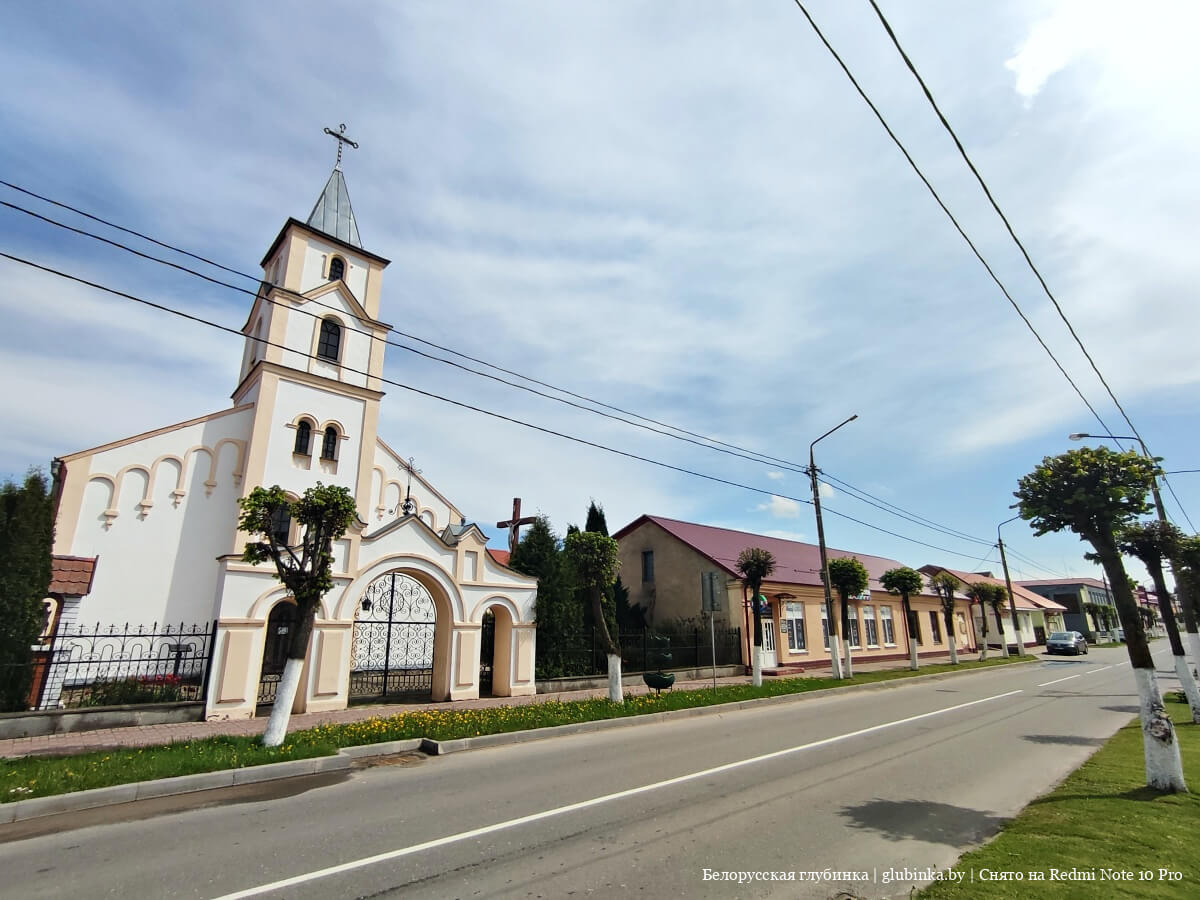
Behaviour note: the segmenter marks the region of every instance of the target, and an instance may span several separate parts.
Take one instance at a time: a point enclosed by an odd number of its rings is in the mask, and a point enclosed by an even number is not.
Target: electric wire
[[[900,42],[889,22],[875,0],[868,0],[883,27],[906,66],[919,85],[926,99],[981,189],[1060,318],[1083,354],[1094,373],[1138,441],[1146,448],[1144,440],[1071,322],[1023,243],[1016,233],[1008,217],[1000,207],[987,183],[972,160],[959,137],[936,101],[931,90]],[[1193,524],[1178,498],[1171,489],[1172,495],[1188,523]]]
[[[841,68],[847,78],[875,116],[904,157],[993,281],[1081,400],[1111,439],[1113,433],[1054,354],[954,215],[900,140],[877,107],[867,94],[842,58],[833,47],[810,14],[801,0],[794,0],[816,35]]]
[[[668,463],[555,430],[396,381],[382,376],[373,376],[369,372],[342,365],[341,370],[391,385],[421,396],[562,439],[679,473],[766,496],[776,496],[795,502],[812,505],[812,500],[784,495],[772,490],[764,489]],[[318,357],[257,336],[245,335],[241,330],[65,272],[0,250],[1,258],[119,297],[180,318],[313,360]],[[962,552],[939,546],[886,529],[823,505],[823,511],[873,530],[915,544],[963,558],[971,558]]]
[[[700,439],[695,440],[655,428],[539,391],[385,338],[361,329],[347,328],[352,332],[414,354],[490,380],[648,431],[761,464],[765,462],[807,475],[807,466],[728,443],[603,403],[458,352],[415,336],[392,329],[405,337],[497,370],[602,407]],[[0,205],[54,226],[106,244],[139,257],[180,271],[221,287],[240,292],[318,319],[316,314],[284,304],[258,291],[234,285],[188,267],[141,251],[128,245],[57,220],[7,201],[0,201]],[[826,473],[826,477],[837,482],[854,499],[915,524],[953,537],[978,543],[987,543],[982,539],[944,526],[876,497]],[[265,284],[261,280],[186,250],[0,179],[0,184],[116,229],[229,272]],[[338,307],[278,286],[269,289],[326,309],[340,311]]]

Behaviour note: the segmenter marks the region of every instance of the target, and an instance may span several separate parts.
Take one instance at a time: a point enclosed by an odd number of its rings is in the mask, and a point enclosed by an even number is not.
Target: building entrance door
[[[776,647],[776,631],[774,620],[770,618],[763,618],[762,623],[763,634],[762,639],[762,667],[771,668],[778,666]]]

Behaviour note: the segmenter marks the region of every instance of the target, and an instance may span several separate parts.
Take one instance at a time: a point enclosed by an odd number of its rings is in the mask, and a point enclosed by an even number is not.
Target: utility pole
[[[997,530],[998,546],[1010,604],[1011,621],[1016,635],[1017,655],[1023,657],[1025,654],[1019,621],[1012,584],[1003,543],[998,525]],[[1021,517],[1015,516],[999,524],[1002,525]]]
[[[809,473],[817,526],[822,581],[829,632],[830,650],[833,677],[840,679],[843,675],[839,647],[837,621],[834,617],[826,547],[824,535],[814,450],[816,444],[845,425],[858,418],[857,413],[813,441],[810,445],[810,458]]]

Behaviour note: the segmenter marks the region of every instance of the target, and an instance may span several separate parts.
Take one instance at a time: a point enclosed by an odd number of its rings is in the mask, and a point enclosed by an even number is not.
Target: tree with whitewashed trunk
[[[866,569],[856,557],[830,559],[827,563],[831,588],[837,591],[840,601],[841,622],[842,630],[845,640],[843,677],[848,678],[853,677],[853,669],[850,645],[849,611],[850,599],[863,593],[868,587],[869,577]]]
[[[320,600],[332,587],[333,541],[342,537],[356,517],[356,505],[353,497],[345,487],[326,486],[318,482],[295,501],[278,485],[269,488],[257,487],[240,500],[239,530],[262,540],[247,543],[242,556],[244,562],[258,564],[270,561],[275,565],[277,576],[297,605],[297,621],[289,637],[287,660],[262,740],[264,746],[273,747],[283,744]],[[292,522],[300,527],[300,544],[289,543]]]
[[[1200,596],[1200,534],[1182,537],[1178,550],[1176,573],[1178,581],[1176,587],[1183,605],[1185,625],[1194,668],[1200,665],[1200,614],[1197,610],[1197,600]]]
[[[904,615],[906,639],[910,656],[910,669],[916,671],[919,667],[917,643],[912,634],[914,619],[909,597],[913,594],[919,594],[925,584],[922,575],[914,569],[902,566],[888,570],[881,577],[881,584],[889,592],[900,596]]]
[[[1143,563],[1154,584],[1160,613],[1162,617],[1174,658],[1174,668],[1190,707],[1194,723],[1200,723],[1200,690],[1188,664],[1164,575],[1163,559],[1176,558],[1183,535],[1172,523],[1154,520],[1134,523],[1123,527],[1117,532],[1118,545],[1121,551],[1138,559]]]
[[[954,625],[954,615],[956,607],[955,592],[962,589],[963,585],[960,579],[948,572],[943,571],[929,577],[929,586],[933,593],[938,596],[946,631],[946,635],[951,665],[957,665],[958,661]]]
[[[584,591],[590,603],[595,627],[607,658],[608,682],[608,699],[615,703],[623,703],[621,675],[621,650],[608,629],[603,609],[603,596],[613,586],[620,567],[618,544],[615,540],[600,533],[575,531],[567,534],[564,549],[578,586]]]
[[[763,634],[759,591],[763,582],[773,573],[776,563],[774,556],[769,551],[762,548],[750,547],[742,550],[736,562],[735,567],[750,595],[754,616],[754,627],[752,661],[752,681],[755,687],[762,685],[762,654]]]
[[[1115,452],[1103,447],[1084,447],[1053,457],[1045,457],[1035,470],[1021,478],[1015,495],[1021,517],[1029,521],[1036,535],[1069,530],[1091,545],[1106,575],[1117,606],[1139,694],[1146,781],[1149,787],[1166,792],[1187,791],[1174,726],[1164,707],[1142,619],[1129,584],[1117,540],[1117,532],[1151,509],[1147,498],[1159,470],[1157,462],[1133,451]]]
[[[1004,586],[991,582],[979,581],[967,585],[965,592],[972,601],[979,604],[981,615],[981,644],[980,661],[986,660],[988,652],[989,610],[995,615],[997,624],[1000,629],[1001,646],[1004,652],[1004,657],[1008,657],[1007,644],[1003,631],[1003,622],[1002,617],[1004,605],[1007,601],[1007,591]]]

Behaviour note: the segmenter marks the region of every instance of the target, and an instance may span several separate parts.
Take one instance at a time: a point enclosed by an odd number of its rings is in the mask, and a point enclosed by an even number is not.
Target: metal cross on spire
[[[342,158],[343,146],[347,144],[358,150],[359,144],[345,136],[346,125],[342,122],[336,132],[326,126],[324,133],[333,137],[337,142],[337,155],[335,165],[335,169],[340,169],[341,160]]]
[[[411,490],[412,478],[414,474],[420,474],[422,470],[415,469],[415,461],[413,457],[409,457],[407,466],[408,476],[408,481],[405,499],[402,504],[401,509],[403,515],[411,515],[415,513],[416,509],[416,504],[411,497]]]

